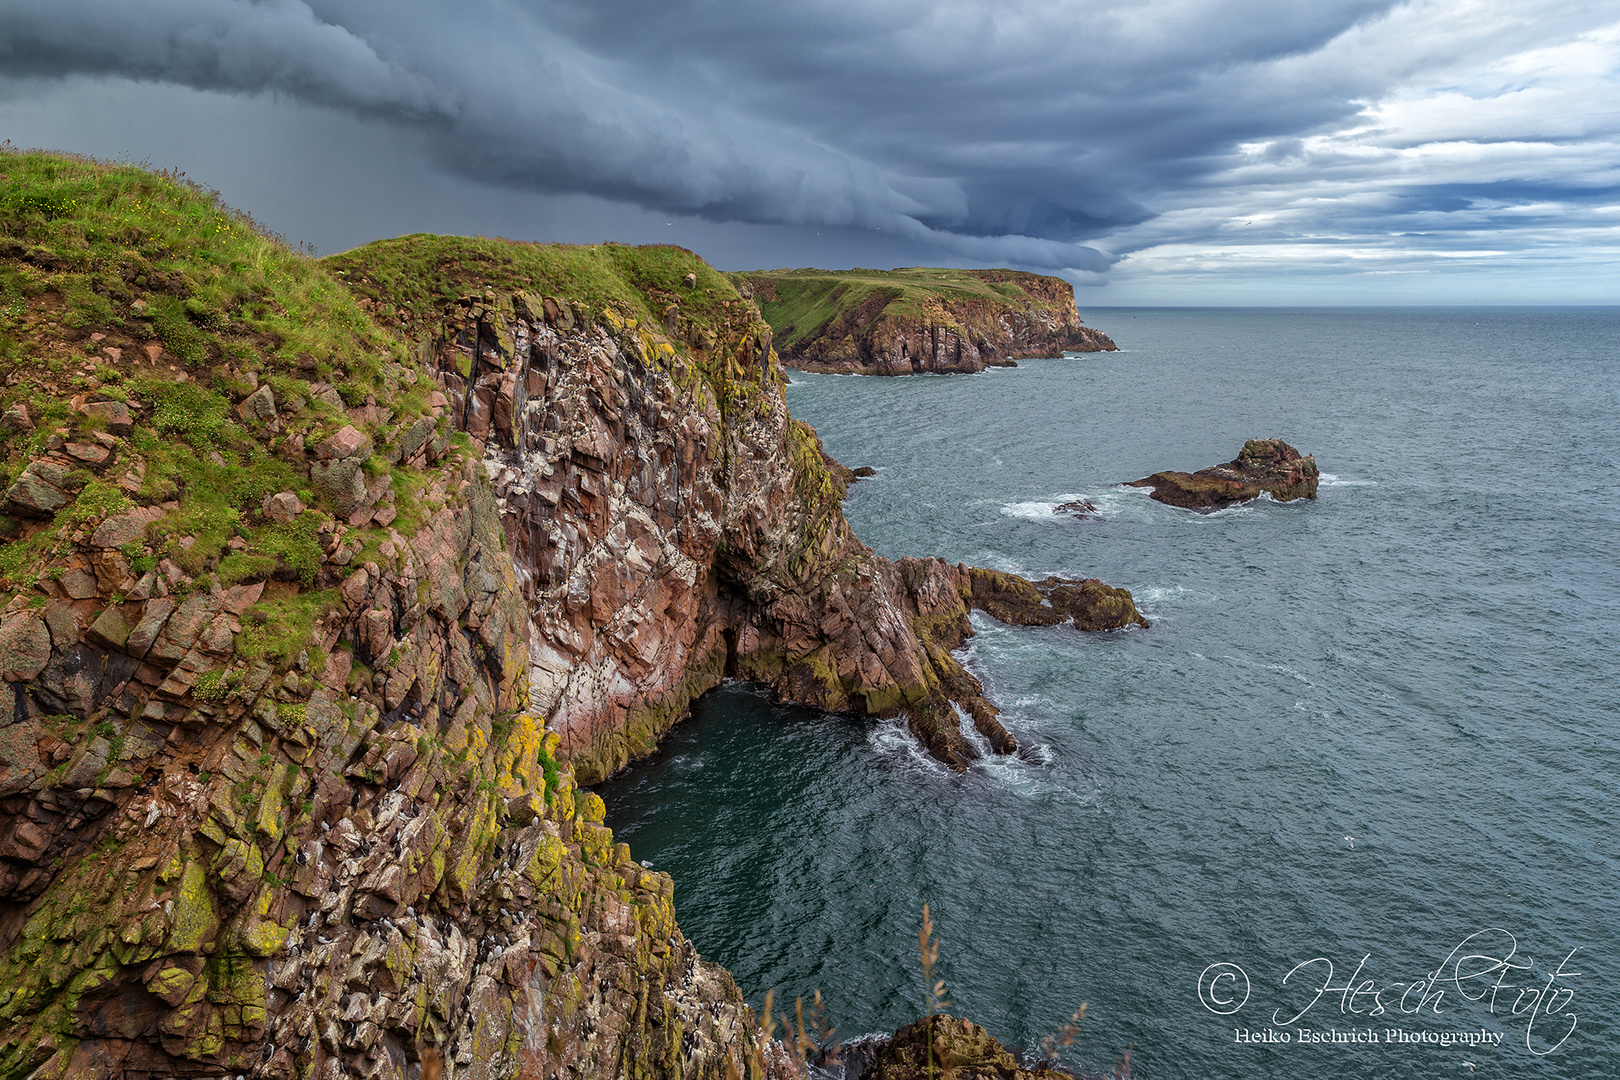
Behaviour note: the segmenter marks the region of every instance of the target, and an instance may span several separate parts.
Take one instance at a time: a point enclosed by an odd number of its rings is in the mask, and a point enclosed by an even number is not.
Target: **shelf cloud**
[[[777,6],[726,0],[399,0],[386,4],[345,0],[12,0],[0,10],[0,71],[13,87],[111,79],[320,106],[393,132],[436,170],[477,184],[549,196],[584,194],[649,211],[715,222],[854,231],[958,261],[1011,263],[1100,282],[1124,272],[1194,273],[1222,250],[1258,274],[1306,264],[1333,273],[1373,261],[1395,268],[1479,251],[1612,250],[1620,179],[1620,5],[1494,0],[1244,0],[1022,0],[816,0]]]

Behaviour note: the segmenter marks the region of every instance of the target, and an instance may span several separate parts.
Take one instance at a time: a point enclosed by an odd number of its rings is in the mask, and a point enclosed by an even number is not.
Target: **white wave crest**
[[[915,768],[928,773],[948,776],[951,772],[946,766],[929,755],[921,742],[914,737],[903,722],[897,720],[881,724],[873,728],[868,735],[868,744],[883,757],[907,767]]]
[[[1060,520],[1060,516],[1055,514],[1056,507],[1060,504],[1056,501],[1029,501],[1005,504],[1000,509],[1000,513],[1004,516],[1047,521]]]
[[[1155,604],[1172,603],[1191,598],[1191,592],[1182,585],[1149,585],[1131,590],[1133,598],[1138,604]]]

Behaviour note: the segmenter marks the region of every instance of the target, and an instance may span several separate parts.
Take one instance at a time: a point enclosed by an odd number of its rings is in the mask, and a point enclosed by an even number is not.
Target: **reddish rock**
[[[104,520],[91,537],[90,545],[100,548],[116,548],[143,537],[148,526],[163,514],[158,508],[141,507],[112,516]]]
[[[1194,473],[1163,472],[1132,482],[1127,486],[1152,488],[1151,498],[1167,504],[1207,512],[1250,501],[1268,492],[1276,501],[1289,501],[1300,498],[1315,499],[1317,492],[1319,473],[1313,456],[1302,457],[1296,449],[1279,439],[1251,439],[1245,444],[1237,458],[1225,464],[1202,469]]]
[[[345,425],[340,430],[317,444],[313,452],[316,457],[324,461],[362,458],[369,455],[371,448],[371,439],[352,425]]]
[[[133,420],[128,406],[123,402],[112,400],[87,402],[81,406],[81,411],[87,415],[101,418],[107,423],[108,429],[113,435],[126,436],[133,431]]]
[[[745,365],[729,377],[752,389],[753,403],[728,423],[707,395],[694,398],[661,365],[645,363],[641,335],[545,314],[547,304],[482,296],[449,311],[434,352],[449,413],[485,444],[483,468],[494,490],[528,616],[531,702],[562,737],[562,750],[587,782],[605,775],[650,749],[695,697],[731,674],[764,683],[785,698],[827,710],[903,717],[932,754],[959,769],[977,754],[961,731],[970,722],[998,753],[1017,748],[978,683],[950,654],[970,633],[968,572],[931,559],[889,563],[851,534],[837,504],[855,474],[827,458],[811,429],[787,417],[768,327],[746,329]],[[1048,617],[1092,629],[1132,624],[1141,618],[1091,582],[1054,582],[1074,591],[1068,607]],[[391,701],[409,688],[403,681],[387,690]]]
[[[305,507],[294,493],[284,491],[266,497],[262,504],[262,513],[273,522],[280,524],[290,523],[304,512]]]

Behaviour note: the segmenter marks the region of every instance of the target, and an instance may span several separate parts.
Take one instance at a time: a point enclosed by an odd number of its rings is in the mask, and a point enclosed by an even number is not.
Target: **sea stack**
[[[1129,482],[1126,486],[1152,488],[1151,497],[1160,502],[1201,512],[1210,512],[1258,498],[1262,493],[1269,493],[1277,502],[1316,498],[1319,476],[1314,456],[1303,456],[1292,446],[1280,439],[1250,439],[1244,445],[1238,456],[1230,462],[1198,470],[1194,473],[1167,471]]]

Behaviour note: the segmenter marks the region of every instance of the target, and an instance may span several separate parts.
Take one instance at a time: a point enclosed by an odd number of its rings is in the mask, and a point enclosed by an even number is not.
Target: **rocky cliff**
[[[1082,324],[1075,306],[1073,287],[1062,279],[1008,270],[958,270],[912,268],[892,271],[856,270],[842,272],[799,270],[731,274],[740,291],[754,299],[776,334],[777,347],[787,365],[813,371],[885,375],[977,372],[988,366],[1011,366],[1016,359],[1116,349],[1108,336]]]
[[[409,236],[314,265],[201,191],[131,168],[14,152],[0,157],[0,344],[4,512],[0,531],[0,1077],[343,1077],[762,1076],[770,1059],[730,975],[698,958],[675,924],[668,877],[641,869],[603,826],[602,800],[576,786],[648,751],[694,697],[728,674],[757,679],[808,705],[907,718],[935,754],[961,768],[972,756],[958,708],[1002,751],[1012,746],[975,680],[951,657],[975,605],[1007,619],[1115,627],[1138,620],[1127,594],[1095,583],[1030,583],[929,559],[888,563],[851,535],[818,440],[786,413],[770,329],[727,281],[681,249],[566,248]]]
[[[674,923],[670,879],[640,868],[604,827],[601,799],[580,790],[530,697],[530,619],[484,455],[404,340],[376,324],[336,280],[195,190],[138,171],[39,155],[5,154],[0,223],[0,355],[4,362],[5,536],[0,567],[0,1077],[340,1077],[761,1076],[763,1063],[751,1016],[727,973],[697,957]]]
[[[966,637],[974,593],[968,572],[931,559],[890,564],[854,537],[840,510],[845,481],[830,469],[814,432],[788,416],[772,330],[724,278],[682,248],[574,248],[406,236],[327,261],[382,322],[419,341],[448,408],[481,451],[516,568],[528,621],[530,697],[587,783],[650,751],[696,696],[730,675],[765,683],[785,698],[830,711],[906,716],[913,730],[940,759],[960,769],[975,755],[957,720],[960,704],[998,751],[1016,747],[976,682],[949,654]],[[1125,626],[1137,618],[1133,608],[1107,625]]]

